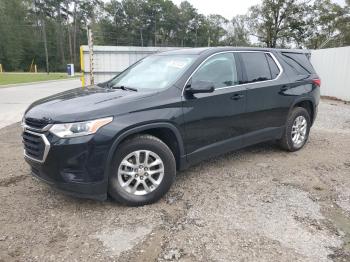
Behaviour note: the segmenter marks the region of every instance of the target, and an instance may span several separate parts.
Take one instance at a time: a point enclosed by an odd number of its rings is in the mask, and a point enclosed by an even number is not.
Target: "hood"
[[[130,110],[129,106],[125,107],[124,105],[131,102],[135,102],[155,95],[157,91],[140,91],[136,92],[127,90],[102,88],[98,86],[91,86],[83,89],[79,88],[74,89],[53,95],[39,100],[30,105],[30,107],[26,110],[25,117],[28,117],[38,119],[45,119],[51,122],[68,122],[81,121],[103,117],[126,113]],[[138,105],[141,103],[132,103]]]

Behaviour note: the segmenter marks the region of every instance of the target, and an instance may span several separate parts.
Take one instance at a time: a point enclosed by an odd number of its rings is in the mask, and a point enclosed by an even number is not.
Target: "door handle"
[[[239,100],[245,97],[244,96],[243,94],[236,94],[232,96],[231,99],[234,100]]]
[[[281,91],[283,92],[288,90],[290,88],[286,85],[285,85],[281,87],[280,90]]]

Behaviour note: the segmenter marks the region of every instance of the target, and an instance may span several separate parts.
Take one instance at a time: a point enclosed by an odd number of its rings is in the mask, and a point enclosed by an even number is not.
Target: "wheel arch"
[[[313,124],[315,119],[316,110],[315,105],[315,101],[311,98],[304,98],[306,97],[295,100],[291,107],[290,106],[289,113],[296,107],[301,107],[306,109],[309,113],[311,119],[311,123]]]
[[[159,138],[171,149],[174,154],[177,163],[177,167],[180,168],[184,165],[183,161],[185,153],[183,141],[182,137],[180,132],[176,126],[170,123],[166,122],[159,122],[157,123],[152,123],[138,126],[127,130],[121,133],[114,141],[108,153],[107,160],[105,164],[105,178],[107,181],[110,171],[110,164],[113,158],[115,152],[117,148],[122,142],[131,137],[140,134],[149,134]],[[172,134],[165,142],[164,136],[165,133],[160,132],[159,130],[166,130]],[[169,142],[172,138],[176,138],[176,147]]]

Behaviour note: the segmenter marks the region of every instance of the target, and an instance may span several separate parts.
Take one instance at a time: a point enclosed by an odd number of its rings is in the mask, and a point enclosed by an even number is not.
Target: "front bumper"
[[[107,199],[107,178],[105,171],[106,162],[111,143],[108,136],[99,134],[92,135],[67,139],[62,139],[55,136],[48,132],[39,134],[45,136],[50,146],[46,157],[42,161],[33,159],[25,154],[25,160],[31,167],[32,175],[40,180],[69,195],[90,199],[103,200]]]
[[[104,182],[88,183],[68,182],[66,183],[62,182],[58,182],[51,179],[50,176],[45,174],[41,171],[33,167],[32,168],[31,173],[33,177],[51,186],[56,190],[70,196],[81,198],[83,198],[103,201],[107,199],[107,191],[106,193],[107,184]],[[30,161],[26,158],[26,161],[31,165]]]

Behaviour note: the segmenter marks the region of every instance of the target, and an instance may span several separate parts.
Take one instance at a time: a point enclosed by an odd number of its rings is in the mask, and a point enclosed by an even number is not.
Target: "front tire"
[[[165,143],[156,137],[149,135],[139,135],[122,143],[118,148],[113,159],[109,179],[108,193],[115,200],[123,204],[131,206],[140,206],[153,203],[160,199],[169,189],[174,181],[176,176],[176,162],[173,153]]]
[[[282,148],[288,151],[293,152],[299,150],[304,146],[308,139],[311,125],[310,116],[308,112],[305,108],[299,107],[295,107],[291,112],[288,117],[288,118],[283,135],[279,143]]]

